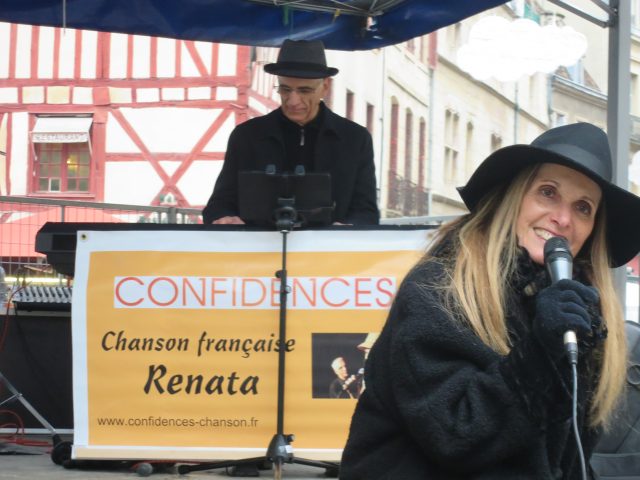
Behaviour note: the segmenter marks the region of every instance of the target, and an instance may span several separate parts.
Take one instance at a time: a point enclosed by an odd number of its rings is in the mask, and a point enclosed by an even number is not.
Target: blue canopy
[[[481,11],[503,4],[506,0],[339,0],[277,0],[0,0],[0,21],[6,22],[147,35],[183,39],[261,46],[279,46],[285,38],[315,40],[322,40],[328,49],[343,50],[367,50],[402,42],[457,22]]]

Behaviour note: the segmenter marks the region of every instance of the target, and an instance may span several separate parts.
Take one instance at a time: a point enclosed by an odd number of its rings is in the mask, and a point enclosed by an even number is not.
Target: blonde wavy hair
[[[540,166],[536,165],[524,169],[506,188],[498,189],[487,195],[479,205],[476,211],[452,221],[441,228],[433,245],[422,259],[428,261],[440,244],[452,238],[454,243],[454,257],[448,267],[449,282],[443,286],[446,301],[445,308],[456,317],[462,316],[482,341],[498,353],[507,354],[510,349],[505,312],[507,284],[515,270],[518,252],[518,241],[516,235],[516,223],[523,197],[531,185]],[[590,280],[600,293],[602,317],[608,331],[601,360],[601,369],[590,412],[590,422],[592,426],[608,424],[623,388],[626,369],[627,349],[622,311],[614,288],[607,247],[605,209],[601,203],[597,214],[593,232],[578,256],[584,258],[591,267]]]

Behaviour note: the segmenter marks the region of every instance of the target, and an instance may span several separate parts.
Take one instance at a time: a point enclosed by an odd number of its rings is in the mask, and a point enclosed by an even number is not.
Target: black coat
[[[335,205],[332,221],[353,224],[379,224],[379,214],[376,199],[376,188],[372,138],[365,128],[332,112],[324,106],[324,118],[317,137],[313,172],[330,172],[332,195]],[[282,112],[278,109],[266,115],[249,120],[237,126],[230,135],[223,167],[207,205],[202,212],[205,225],[221,217],[238,215],[238,171],[264,171],[268,165],[273,164],[278,172],[284,171],[285,148],[280,118]]]
[[[362,393],[353,416],[348,440],[341,463],[340,478],[344,480],[423,480],[513,480],[580,479],[580,467],[571,427],[570,372],[568,365],[555,365],[529,333],[535,307],[534,298],[523,293],[526,282],[515,282],[511,298],[507,326],[514,345],[507,356],[500,355],[485,345],[468,327],[455,322],[443,309],[439,293],[426,286],[442,278],[443,266],[435,260],[414,269],[402,283],[382,332],[371,351],[365,367],[366,390]],[[595,376],[587,373],[596,369],[591,354],[580,358],[579,420],[583,447],[587,461],[598,433],[583,425],[588,400],[586,392],[594,388]],[[526,257],[531,269],[539,269]]]

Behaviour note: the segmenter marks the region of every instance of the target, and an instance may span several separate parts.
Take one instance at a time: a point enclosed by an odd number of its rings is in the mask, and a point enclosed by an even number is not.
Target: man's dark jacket
[[[380,223],[376,199],[376,187],[372,140],[371,136],[365,128],[332,112],[322,104],[324,118],[317,137],[313,172],[330,172],[332,195],[335,205],[332,220],[343,223],[372,225]],[[278,173],[284,171],[285,148],[281,124],[282,112],[278,109],[266,115],[249,120],[237,126],[230,135],[223,167],[207,205],[202,212],[205,225],[221,217],[238,215],[238,171],[264,171],[268,165],[275,165]]]
[[[444,280],[445,274],[441,264],[432,260],[413,270],[400,287],[388,319],[366,362],[365,375],[366,390],[361,395],[352,420],[349,438],[341,461],[340,476],[341,480],[577,480],[581,479],[576,444],[571,430],[570,371],[567,362],[553,363],[530,333],[535,297],[524,293],[533,278],[543,278],[542,268],[526,260],[521,274],[512,284],[507,324],[514,345],[508,355],[500,355],[486,345],[467,327],[454,320],[445,310],[437,289],[429,286]],[[593,373],[592,356],[581,356],[579,367],[578,422],[585,454],[588,460],[598,435],[583,423],[597,377]]]

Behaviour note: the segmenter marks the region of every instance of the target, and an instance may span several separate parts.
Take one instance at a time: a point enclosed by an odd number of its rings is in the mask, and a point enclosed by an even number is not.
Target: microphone
[[[544,261],[552,283],[565,279],[572,279],[572,266],[573,260],[567,240],[563,237],[552,237],[545,242],[544,249]],[[563,340],[568,356],[569,360],[572,364],[577,363],[578,353],[577,336],[573,330],[568,330],[564,333]]]
[[[352,375],[346,379],[343,384],[342,389],[345,390],[349,387],[349,385],[355,381],[356,381],[357,378],[356,375]]]
[[[358,374],[353,374],[346,379],[343,384],[343,390],[346,390],[349,386],[349,385],[355,381],[359,380],[364,374],[364,368],[360,368],[357,373]]]

